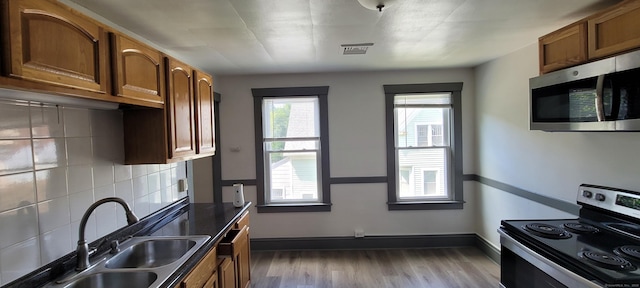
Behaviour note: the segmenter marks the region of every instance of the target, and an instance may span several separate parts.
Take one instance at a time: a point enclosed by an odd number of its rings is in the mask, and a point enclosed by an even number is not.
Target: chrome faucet
[[[79,234],[77,250],[77,260],[76,271],[81,271],[85,270],[90,266],[89,257],[92,253],[89,251],[89,247],[85,238],[85,227],[89,217],[94,210],[99,206],[105,203],[110,202],[115,202],[121,205],[124,209],[126,213],[127,221],[129,225],[138,222],[138,218],[131,210],[127,203],[123,199],[116,197],[109,197],[97,201],[94,203],[87,209],[82,218],[79,227]]]

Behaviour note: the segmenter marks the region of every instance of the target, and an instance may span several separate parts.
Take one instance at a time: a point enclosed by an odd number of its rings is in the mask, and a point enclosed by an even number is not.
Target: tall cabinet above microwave
[[[530,79],[530,130],[559,131],[640,131],[640,50],[629,53],[557,71]]]

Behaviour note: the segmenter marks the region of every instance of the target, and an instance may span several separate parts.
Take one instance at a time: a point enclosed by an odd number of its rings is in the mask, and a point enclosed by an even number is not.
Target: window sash
[[[396,161],[395,167],[396,185],[396,196],[399,201],[440,200],[447,200],[451,198],[451,179],[450,175],[451,171],[451,147],[408,147],[406,148],[396,148],[396,153],[395,157]],[[427,163],[427,166],[409,165],[409,163],[402,161],[410,158],[402,155],[402,153],[421,152],[421,151],[430,153],[422,157],[442,157],[442,164],[433,166],[434,162],[421,162],[421,164]],[[429,195],[421,195],[423,191],[423,175],[424,171],[434,171],[438,171],[436,183],[438,189],[443,191],[443,194]],[[402,195],[405,194],[412,194],[402,189],[402,185],[406,185],[402,180],[401,174],[405,169],[410,169],[409,186],[414,188],[412,195]],[[418,157],[411,157],[412,160]],[[421,179],[414,179],[419,176]]]

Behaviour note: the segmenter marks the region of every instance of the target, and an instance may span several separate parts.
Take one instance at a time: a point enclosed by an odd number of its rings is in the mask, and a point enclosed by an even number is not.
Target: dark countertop
[[[243,207],[237,208],[230,203],[215,204],[211,203],[189,203],[189,199],[186,197],[168,206],[161,209],[133,224],[117,230],[110,234],[100,238],[89,244],[92,247],[97,247],[97,252],[92,258],[100,257],[110,250],[109,243],[113,240],[125,241],[131,236],[172,236],[211,235],[210,239],[166,280],[160,287],[174,288],[191,270],[240,218],[252,203],[247,201]],[[69,272],[74,270],[76,262],[76,252],[74,251],[0,288],[26,288],[41,287]]]
[[[235,208],[231,203],[215,204],[204,204],[202,203],[190,204],[187,211],[179,216],[174,220],[164,226],[159,230],[152,234],[155,236],[177,236],[200,235],[210,235],[212,238],[197,252],[178,269],[161,287],[175,287],[208,252],[240,218],[245,211],[250,207],[251,202],[247,202],[243,208]]]

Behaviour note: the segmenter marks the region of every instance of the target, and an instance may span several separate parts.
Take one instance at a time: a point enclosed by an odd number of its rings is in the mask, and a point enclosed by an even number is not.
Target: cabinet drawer
[[[217,251],[215,246],[209,252],[196,266],[185,279],[182,284],[182,288],[190,288],[194,287],[201,288],[210,279],[212,274],[214,274],[217,268]]]
[[[234,226],[235,229],[241,229],[246,226],[249,226],[249,212],[245,212],[243,215]]]
[[[228,255],[233,256],[239,253],[241,248],[247,245],[248,226],[246,226],[241,229],[233,229],[228,232],[226,236],[222,239],[218,245],[218,253],[221,255]]]

